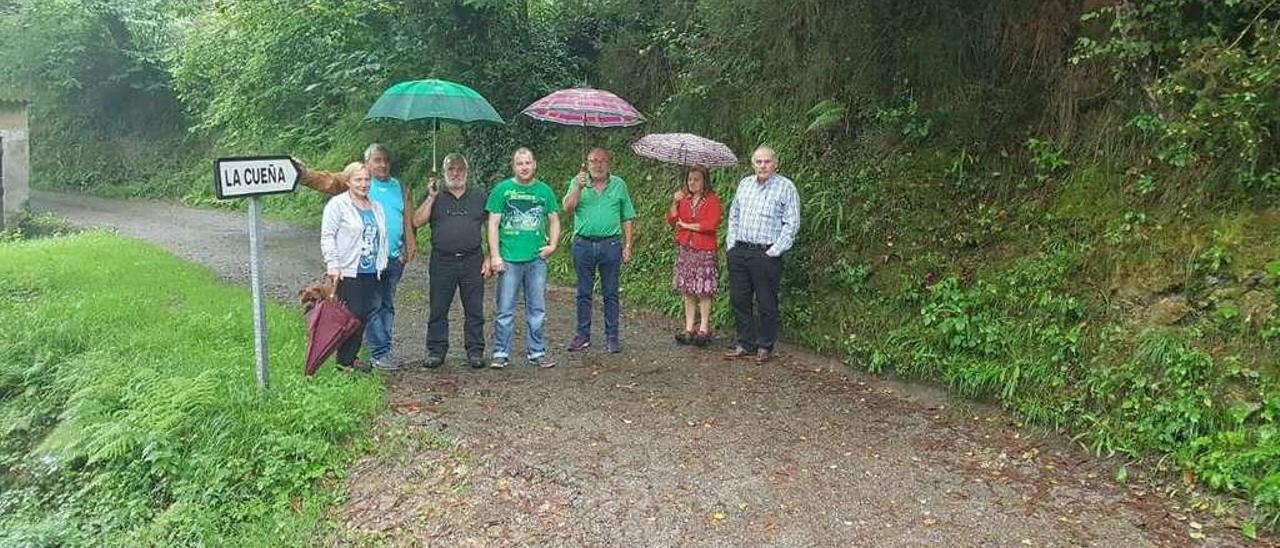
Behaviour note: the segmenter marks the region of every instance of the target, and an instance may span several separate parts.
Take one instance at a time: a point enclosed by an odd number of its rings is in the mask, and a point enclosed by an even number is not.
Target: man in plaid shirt
[[[770,361],[778,332],[778,292],[784,254],[791,248],[799,228],[799,198],[793,181],[776,173],[777,163],[776,153],[769,147],[761,146],[753,153],[752,162],[755,174],[739,181],[729,212],[726,243],[731,305],[735,315],[738,344],[733,350],[725,354],[726,358],[744,358],[754,355],[757,363]],[[759,307],[758,322],[753,304]]]

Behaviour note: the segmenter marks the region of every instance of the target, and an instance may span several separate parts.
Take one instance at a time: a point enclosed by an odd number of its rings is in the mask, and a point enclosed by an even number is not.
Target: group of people
[[[512,175],[487,191],[470,183],[470,167],[465,156],[454,153],[443,158],[444,188],[431,178],[421,203],[415,207],[411,189],[390,175],[390,154],[376,143],[366,149],[363,162],[353,162],[338,174],[302,168],[302,183],[333,196],[325,206],[321,229],[321,248],[328,276],[337,283],[337,296],[365,323],[337,350],[336,363],[345,369],[400,369],[391,352],[396,290],[405,267],[416,255],[416,229],[431,226],[426,367],[441,367],[449,351],[448,317],[455,295],[460,295],[464,317],[463,338],[467,365],[485,368],[483,296],[486,278],[497,276],[493,347],[487,366],[502,369],[510,363],[518,297],[523,293],[526,363],[542,367],[554,367],[544,335],[547,259],[557,251],[561,228],[560,213],[573,216],[572,256],[577,282],[575,333],[565,350],[580,352],[592,346],[593,296],[598,278],[603,301],[604,347],[611,353],[621,352],[619,284],[622,268],[632,260],[635,210],[626,182],[611,171],[612,153],[600,147],[591,150],[559,201],[552,187],[537,177],[537,161],[531,149],[519,148],[511,158]],[[737,343],[724,357],[770,361],[778,332],[778,293],[783,258],[793,243],[799,227],[799,196],[792,181],[777,173],[777,153],[763,145],[751,155],[754,174],[739,181],[726,218],[707,169],[695,166],[684,170],[682,187],[674,193],[666,217],[675,234],[676,252],[672,286],[684,301],[684,326],[675,336],[676,343],[706,346],[711,340],[710,322],[712,301],[719,288],[719,226],[725,221],[730,301],[735,317]],[[368,342],[370,363],[356,359],[362,344]]]

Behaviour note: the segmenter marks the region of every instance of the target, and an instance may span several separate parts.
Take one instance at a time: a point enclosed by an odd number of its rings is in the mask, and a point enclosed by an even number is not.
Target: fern
[[[846,107],[833,100],[829,99],[820,102],[810,109],[807,114],[813,118],[805,131],[811,133],[828,128],[843,120],[846,112]]]

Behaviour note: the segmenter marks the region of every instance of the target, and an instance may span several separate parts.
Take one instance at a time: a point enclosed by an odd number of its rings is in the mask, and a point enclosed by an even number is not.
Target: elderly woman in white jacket
[[[368,371],[367,367],[356,359],[363,338],[364,322],[371,311],[380,273],[386,267],[388,260],[388,243],[385,217],[380,205],[369,198],[370,175],[362,163],[354,162],[345,167],[347,191],[330,199],[324,210],[321,228],[321,248],[328,275],[337,282],[337,296],[346,303],[349,310],[362,320],[361,327],[338,348],[336,359],[339,367]]]

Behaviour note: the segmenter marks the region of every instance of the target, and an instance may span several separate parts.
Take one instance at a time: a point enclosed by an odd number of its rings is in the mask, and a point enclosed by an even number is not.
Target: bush
[[[50,213],[32,213],[24,211],[14,215],[6,214],[4,231],[0,231],[0,242],[8,242],[20,240],[50,237],[65,235],[77,232],[65,219]]]

